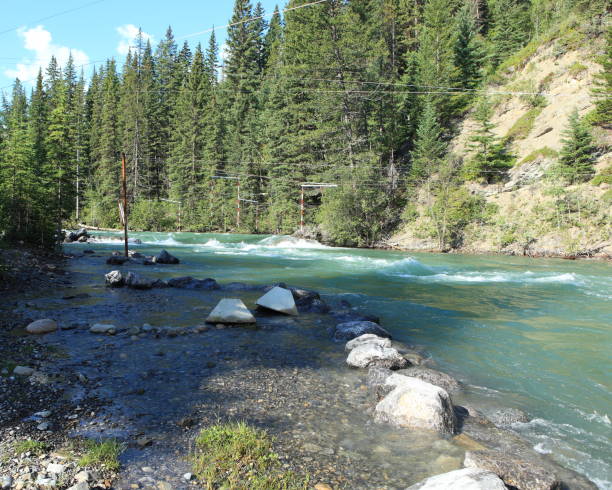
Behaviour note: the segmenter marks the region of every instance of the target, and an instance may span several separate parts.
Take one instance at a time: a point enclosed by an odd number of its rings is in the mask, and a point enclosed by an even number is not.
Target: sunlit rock
[[[289,315],[297,315],[298,313],[295,301],[291,291],[277,286],[268,291],[267,293],[258,299],[256,303],[257,305],[271,310]]]
[[[456,420],[450,396],[444,389],[418,379],[397,374],[393,374],[385,380],[385,385],[393,387],[392,391],[388,394],[376,405],[375,416],[377,421],[389,423],[401,427],[426,429],[436,431],[443,434],[451,434],[455,432]]]
[[[218,303],[206,319],[206,322],[211,323],[240,324],[251,324],[256,322],[255,318],[240,299],[224,298]]]
[[[395,348],[382,346],[376,343],[370,342],[359,345],[350,351],[346,361],[349,366],[357,368],[367,368],[371,366],[378,366],[394,370],[403,368],[408,366],[408,362]]]
[[[480,470],[472,468],[464,468],[428,478],[416,484],[409,487],[405,490],[506,490],[506,487],[501,479],[496,475],[490,471]]]
[[[360,336],[353,339],[346,343],[345,348],[346,351],[350,351],[359,346],[370,343],[378,345],[381,347],[391,347],[391,339],[387,338],[380,337],[374,334],[365,334]]]
[[[176,257],[172,255],[165,250],[163,250],[152,258],[154,263],[165,264],[179,264],[180,260]]]

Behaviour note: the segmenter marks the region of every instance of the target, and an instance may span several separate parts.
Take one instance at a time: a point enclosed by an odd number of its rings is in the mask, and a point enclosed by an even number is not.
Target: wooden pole
[[[240,226],[240,213],[241,209],[240,208],[240,179],[237,179],[237,214],[236,225],[238,229]]]
[[[300,230],[302,234],[304,231],[304,188],[302,185],[301,189],[300,208],[300,215],[301,213],[300,222]]]
[[[125,257],[129,257],[128,246],[128,218],[127,195],[126,170],[126,158],[125,153],[122,152],[122,188],[122,192],[124,215],[124,247]]]

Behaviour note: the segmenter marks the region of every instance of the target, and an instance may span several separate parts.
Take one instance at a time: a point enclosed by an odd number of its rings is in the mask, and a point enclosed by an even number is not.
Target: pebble
[[[68,488],[68,490],[90,490],[90,487],[88,483],[86,482],[80,482]]]
[[[161,481],[157,483],[157,486],[159,490],[172,490],[173,488],[171,484],[167,482],[163,481]]]
[[[46,410],[43,411],[37,412],[34,415],[34,417],[46,418],[50,416],[52,411]]]
[[[13,374],[20,376],[30,376],[34,373],[34,369],[29,367],[21,366],[16,366],[13,371]]]
[[[110,324],[95,324],[88,330],[92,333],[107,334],[112,335],[116,333],[116,328],[114,325]]]
[[[325,483],[318,483],[314,486],[314,490],[333,490],[331,486]]]
[[[92,474],[88,471],[81,471],[75,475],[75,481],[79,483],[82,482],[88,482],[92,480],[93,480]]]
[[[44,431],[49,430],[50,426],[50,423],[48,422],[43,422],[37,425],[37,429],[40,431]]]
[[[0,479],[0,483],[2,490],[6,490],[11,488],[13,481],[12,477],[7,475],[8,476],[3,476],[1,480]]]
[[[144,436],[137,438],[136,442],[139,447],[142,448],[152,445],[153,441],[151,438]],[[144,467],[142,471],[147,471]]]
[[[52,478],[48,478],[40,476],[39,475],[35,482],[37,486],[42,487],[47,487],[49,488],[56,487],[57,483],[56,479]]]
[[[190,481],[193,477],[192,473],[186,473],[183,475],[183,479],[187,481]]]

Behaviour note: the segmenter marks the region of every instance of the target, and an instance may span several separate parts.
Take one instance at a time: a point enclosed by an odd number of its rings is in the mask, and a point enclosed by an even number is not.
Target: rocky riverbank
[[[435,369],[435,363],[420,348],[395,343],[374,315],[363,314],[345,302],[334,303],[313,292],[292,289],[300,314],[289,318],[253,308],[267,288],[238,283],[220,284],[202,278],[160,279],[155,288],[105,287],[103,276],[109,256],[96,253],[74,257],[71,267],[73,284],[12,301],[7,312],[16,320],[10,329],[14,338],[30,343],[32,338],[16,337],[31,320],[48,317],[56,321],[60,329],[40,337],[41,359],[25,354],[16,361],[38,374],[17,378],[7,370],[6,379],[35,387],[37,377],[46,376],[53,391],[48,397],[29,396],[42,402],[25,408],[3,425],[0,472],[12,478],[12,487],[26,488],[39,477],[53,479],[49,464],[64,464],[65,477],[55,479],[55,487],[92,486],[182,488],[200,485],[196,480],[184,476],[191,471],[188,457],[197,430],[220,421],[243,420],[272,434],[284,468],[311,477],[311,483],[340,488],[403,488],[431,475],[462,469],[463,465],[480,469],[447,478],[479,478],[483,470],[517,488],[556,488],[561,480],[571,488],[595,488],[586,480],[538,454],[507,427],[514,421],[524,421],[527,415],[501,409],[486,414],[462,402],[462,384]],[[102,474],[98,468],[85,468],[95,474],[85,482],[77,480],[79,449],[69,441],[117,439],[123,448],[121,471]],[[255,314],[257,327],[232,328],[221,324],[205,324],[206,316],[221,297],[240,297]],[[44,459],[34,454],[16,457],[13,447],[22,440],[38,440],[49,437]],[[136,274],[146,281],[151,269],[133,261],[121,265],[121,275]],[[402,409],[407,396],[422,403],[417,416]],[[37,429],[45,421],[34,414],[49,411],[47,430]],[[435,420],[432,426],[418,424]]]

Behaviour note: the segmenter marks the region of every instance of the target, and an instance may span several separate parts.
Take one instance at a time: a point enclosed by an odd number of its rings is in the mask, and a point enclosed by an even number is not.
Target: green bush
[[[532,162],[541,157],[549,159],[554,159],[558,157],[559,153],[555,150],[548,147],[543,147],[532,152],[520,161],[519,165],[521,165]]]
[[[591,184],[596,186],[604,183],[612,185],[612,165],[610,165],[604,169],[591,180]]]

